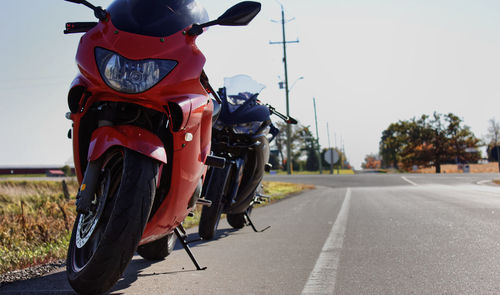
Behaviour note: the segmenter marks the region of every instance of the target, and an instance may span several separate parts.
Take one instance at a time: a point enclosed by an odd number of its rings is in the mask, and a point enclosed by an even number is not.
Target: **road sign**
[[[327,163],[332,164],[336,163],[339,159],[339,155],[337,151],[332,149],[330,149],[326,151],[324,155],[324,158]],[[332,157],[332,151],[333,153],[333,163],[331,163]]]

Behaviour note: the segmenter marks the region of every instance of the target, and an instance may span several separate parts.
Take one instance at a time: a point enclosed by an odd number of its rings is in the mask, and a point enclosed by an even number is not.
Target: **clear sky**
[[[301,77],[290,92],[290,113],[304,124],[314,128],[313,96],[317,101],[320,142],[324,148],[328,145],[326,123],[330,126],[331,143],[343,141],[348,158],[355,167],[359,167],[366,154],[377,152],[381,133],[390,123],[426,114],[452,112],[462,118],[479,138],[487,133],[488,118],[500,118],[500,2],[496,0],[311,0],[279,0],[284,6],[287,19],[295,18],[287,24],[287,39],[301,41],[288,47],[289,84]],[[74,57],[80,35],[62,35],[66,21],[93,21],[93,13],[84,7],[61,0],[34,1],[18,0],[5,2],[0,11],[0,69],[0,165],[49,164],[62,165],[72,157],[71,141],[65,136],[72,123],[63,117],[67,109],[66,97],[69,85],[76,72]],[[206,70],[215,88],[221,86],[225,77],[246,73],[267,86],[260,98],[285,112],[285,94],[277,85],[283,77],[282,46],[270,45],[268,41],[281,41],[281,25],[270,21],[281,19],[280,4],[275,0],[264,0],[262,11],[248,27],[213,27],[198,38],[198,45],[207,58]],[[238,1],[200,0],[208,11],[211,18],[215,18]],[[94,4],[106,7],[112,2],[107,0],[92,0]]]

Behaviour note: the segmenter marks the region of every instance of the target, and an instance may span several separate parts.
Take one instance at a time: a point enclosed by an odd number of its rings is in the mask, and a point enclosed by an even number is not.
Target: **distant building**
[[[48,166],[16,166],[0,166],[0,175],[8,175],[31,174],[44,174],[48,176],[60,176],[61,172],[63,177],[65,173],[61,170],[61,166],[57,166],[53,165]],[[74,172],[74,168],[72,168],[73,174]]]
[[[64,177],[65,175],[63,171],[59,169],[56,170],[52,169],[53,170],[49,170],[46,172],[46,176],[49,177]]]

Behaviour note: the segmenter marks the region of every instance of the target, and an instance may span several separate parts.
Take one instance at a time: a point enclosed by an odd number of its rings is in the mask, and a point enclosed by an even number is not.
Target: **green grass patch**
[[[277,201],[286,197],[303,191],[307,189],[313,189],[315,185],[279,182],[263,181],[264,190],[264,194],[271,197],[270,203]]]
[[[340,174],[341,175],[351,175],[355,174],[353,170],[351,169],[342,169],[338,170],[336,168],[333,172],[334,175]],[[319,171],[292,171],[293,176],[294,175],[320,175]],[[277,170],[273,170],[279,175],[286,175],[288,171]],[[323,174],[326,175],[330,174],[330,170],[323,170]]]
[[[60,259],[66,255],[70,234],[70,230],[76,216],[74,208],[75,198],[67,200],[64,196],[61,181],[40,181],[8,180],[0,182],[0,273],[23,268]],[[67,181],[68,189],[71,195],[75,197],[78,187],[77,181]]]
[[[42,177],[46,177],[46,175],[44,174],[0,174],[0,179],[5,178],[29,178]]]

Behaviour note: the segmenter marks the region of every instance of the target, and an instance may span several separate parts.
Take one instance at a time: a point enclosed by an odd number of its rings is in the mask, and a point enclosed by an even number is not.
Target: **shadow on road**
[[[238,229],[230,228],[226,228],[222,229],[218,229],[213,239],[211,240],[202,240],[198,233],[192,233],[188,235],[188,237],[189,247],[194,248],[192,247],[202,246],[207,243],[226,238],[231,235],[230,234],[238,231]],[[173,250],[184,250],[181,244],[178,240]]]
[[[75,294],[67,280],[65,269],[61,268],[55,272],[38,278],[23,280],[7,284],[0,287],[0,294],[12,295],[15,294],[59,294],[57,295]],[[191,269],[167,272],[142,273],[148,268],[156,262],[143,259],[136,254],[133,259],[126,269],[123,276],[111,290],[109,294],[123,294],[123,290],[128,288],[141,277],[164,275],[187,272],[193,272],[197,270],[194,267]],[[224,228],[217,231],[214,239],[209,241],[201,239],[197,233],[192,233],[188,235],[188,240],[192,242],[188,245],[193,248],[205,245],[206,243],[226,238],[238,230],[231,228]],[[184,251],[182,246],[178,240],[173,250]]]
[[[11,283],[1,287],[0,290],[0,294],[10,294],[8,295],[17,294],[75,294],[67,280],[65,269],[62,269],[54,273],[37,278],[27,280],[23,280]]]

